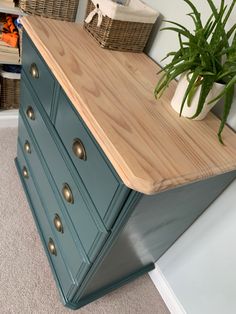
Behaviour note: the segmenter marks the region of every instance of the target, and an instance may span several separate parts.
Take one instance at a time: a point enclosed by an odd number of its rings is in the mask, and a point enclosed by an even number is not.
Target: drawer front
[[[32,139],[27,131],[21,116],[19,118],[19,141],[23,150],[24,148],[24,154],[28,164],[39,195],[46,214],[55,238],[61,251],[70,272],[73,278],[78,284],[87,269],[88,271],[89,262],[81,247],[76,246],[75,241],[72,237],[70,229],[67,215],[65,218],[65,211],[63,211],[58,203],[54,193],[46,176],[38,156]],[[76,241],[78,246],[78,241]]]
[[[50,115],[51,108],[52,104],[53,96],[55,81],[49,69],[45,63],[41,58],[33,44],[26,34],[24,32],[23,37],[23,56],[22,63],[23,69],[30,82],[47,114]]]
[[[105,228],[99,218],[98,214],[96,213],[91,214],[84,201],[78,187],[75,183],[66,165],[64,160],[59,151],[38,109],[39,103],[36,107],[36,100],[31,97],[30,92],[26,87],[23,80],[21,87],[21,109],[22,113],[27,120],[42,153],[42,157],[47,165],[58,191],[65,208],[76,231],[87,255],[92,259],[96,256],[101,247],[101,246],[108,234]],[[67,197],[70,191],[72,195],[73,201],[69,202]],[[33,119],[29,113],[29,103],[30,105],[30,111],[33,115]],[[67,191],[64,190],[67,186]]]
[[[82,121],[77,112],[74,111],[70,102],[65,94],[61,89],[59,99],[57,112],[56,116],[55,127],[75,166],[95,205],[106,225],[109,228],[117,216],[125,197],[130,190],[124,186],[108,165],[109,161],[104,156],[94,139]]]
[[[19,144],[18,143],[17,156],[17,162],[18,170],[22,180],[25,189],[27,193],[28,198],[35,221],[38,229],[46,252],[51,266],[54,272],[54,275],[57,281],[63,292],[63,295],[66,296],[69,291],[74,284],[73,280],[68,271],[66,267],[60,252],[54,239],[52,231],[49,224],[39,197],[33,182],[30,170],[27,164]],[[56,252],[56,256],[49,253],[48,245],[51,238],[54,242]],[[27,169],[28,176],[27,178],[23,176],[23,169]],[[25,171],[24,175],[26,175]]]

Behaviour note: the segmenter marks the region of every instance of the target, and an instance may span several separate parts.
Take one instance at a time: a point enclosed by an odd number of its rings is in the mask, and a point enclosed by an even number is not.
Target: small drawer
[[[53,184],[56,188],[61,202],[62,202],[67,213],[70,218],[70,221],[77,233],[86,253],[91,260],[94,259],[100,249],[108,234],[98,214],[95,210],[91,213],[81,195],[79,188],[74,181],[59,150],[52,137],[53,131],[51,125],[51,133],[49,130],[50,126],[45,124],[36,104],[37,101],[31,97],[30,93],[23,80],[21,86],[21,112],[27,121],[35,137],[37,144],[40,148],[42,155],[41,157],[45,164],[53,180]]]
[[[51,108],[52,105],[55,82],[54,78],[45,62],[44,62],[31,41],[24,31],[23,38],[23,53],[22,66],[25,73],[37,95],[42,105],[49,116],[50,116]]]
[[[64,297],[66,296],[74,284],[73,278],[68,271],[64,262],[60,251],[58,248],[51,229],[46,216],[44,210],[33,181],[30,170],[27,164],[22,151],[18,143],[17,154],[17,166],[30,206],[40,235],[52,269],[57,280],[58,284],[62,289]],[[53,249],[53,244],[54,246],[54,252]]]
[[[89,261],[84,252],[81,246],[79,248],[79,241],[77,241],[72,238],[69,217],[65,216],[65,212],[58,203],[55,195],[44,171],[45,171],[38,157],[33,141],[28,132],[21,116],[19,118],[19,142],[24,152],[25,158],[31,170],[31,173],[47,217],[53,231],[53,236],[56,240],[71,274],[76,283],[79,284],[84,274],[88,269],[89,265]]]
[[[61,90],[58,105],[55,124],[55,127],[82,180],[96,207],[107,228],[109,229],[116,218],[129,191],[124,185],[113,169],[108,160],[103,153],[95,140],[73,107],[63,90]]]

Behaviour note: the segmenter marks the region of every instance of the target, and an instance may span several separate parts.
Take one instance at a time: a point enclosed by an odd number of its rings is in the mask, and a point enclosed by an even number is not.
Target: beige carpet
[[[148,274],[92,303],[75,312],[68,309],[64,308],[60,301],[59,297],[51,272],[32,218],[31,213],[24,194],[14,164],[14,158],[16,155],[16,144],[17,130],[0,128],[0,176],[1,180],[0,189],[0,314],[6,314],[10,313],[19,314],[38,314],[42,313],[49,314],[77,313],[84,314],[88,313],[119,314],[135,314],[142,313],[151,314],[158,313],[162,314],[169,313],[160,296],[148,276]]]

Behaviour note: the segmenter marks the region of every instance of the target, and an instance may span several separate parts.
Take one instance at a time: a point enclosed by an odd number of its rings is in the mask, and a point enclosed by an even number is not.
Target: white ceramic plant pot
[[[186,74],[181,75],[181,76],[179,81],[174,95],[171,101],[171,105],[176,112],[180,113],[181,106],[184,95],[189,83],[188,79]],[[211,90],[206,98],[206,100],[201,112],[194,120],[201,120],[205,118],[208,113],[214,106],[217,102],[217,101],[214,102],[210,104],[207,103],[210,101],[220,94],[224,87],[224,85],[219,83],[214,83],[214,84]],[[190,118],[193,117],[196,112],[199,98],[201,89],[201,86],[199,86],[196,91],[192,99],[190,108],[187,105],[187,101],[185,102],[182,113],[182,116]]]

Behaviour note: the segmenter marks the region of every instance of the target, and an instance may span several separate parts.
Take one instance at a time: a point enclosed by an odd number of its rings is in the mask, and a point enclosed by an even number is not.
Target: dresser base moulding
[[[115,290],[145,274],[153,270],[155,266],[154,267],[154,263],[151,263],[151,264],[145,267],[138,271],[133,273],[119,281],[115,282],[114,283],[95,292],[85,298],[80,300],[79,302],[75,304],[70,302],[65,305],[70,308],[75,310],[80,308],[94,301]]]

